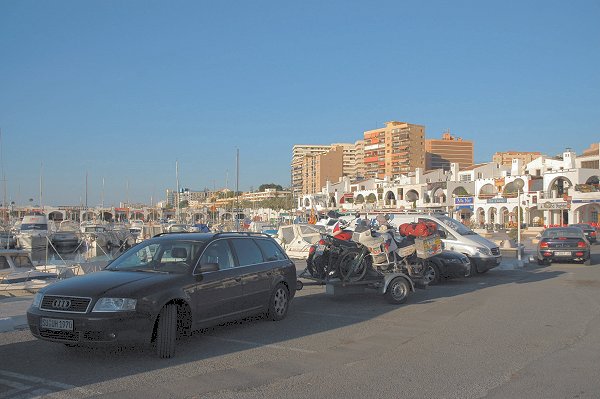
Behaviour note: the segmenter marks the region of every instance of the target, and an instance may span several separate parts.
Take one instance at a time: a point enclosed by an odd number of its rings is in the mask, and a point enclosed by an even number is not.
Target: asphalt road
[[[284,321],[248,320],[201,331],[179,343],[175,359],[157,359],[149,348],[92,349],[76,348],[36,340],[18,323],[0,334],[0,398],[27,398],[46,395],[57,398],[337,398],[600,398],[600,245],[594,245],[593,266],[558,263],[546,268],[532,265],[520,270],[496,270],[471,278],[453,280],[414,293],[405,305],[389,305],[380,295],[364,294],[332,298],[325,295],[323,287],[307,286],[292,303],[288,317]],[[0,310],[27,305],[27,298],[0,301]]]

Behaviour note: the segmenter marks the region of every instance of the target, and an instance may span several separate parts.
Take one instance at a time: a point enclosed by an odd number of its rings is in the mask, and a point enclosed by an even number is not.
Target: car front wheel
[[[161,311],[158,318],[158,322],[156,334],[156,347],[157,355],[161,358],[169,358],[175,355],[175,346],[177,331],[177,306],[174,304],[167,304]]]
[[[282,320],[286,317],[289,305],[289,292],[287,288],[283,283],[279,283],[275,288],[271,295],[269,306],[268,316],[271,320],[276,321]]]
[[[428,261],[423,276],[428,285],[435,285],[439,283],[441,279],[440,273],[440,269],[436,263],[432,261]]]

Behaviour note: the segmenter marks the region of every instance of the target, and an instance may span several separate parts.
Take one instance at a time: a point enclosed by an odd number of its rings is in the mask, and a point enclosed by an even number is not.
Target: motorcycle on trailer
[[[321,238],[317,243],[312,245],[309,249],[309,255],[307,259],[307,270],[311,277],[317,279],[326,280],[339,277],[338,266],[340,256],[346,249],[356,247],[355,243],[351,241],[352,235],[352,231],[339,229],[339,231],[333,230],[333,235],[322,233]]]
[[[421,252],[421,256],[417,253],[415,241],[432,234],[427,225],[424,231],[422,226],[418,226],[417,235],[409,234],[401,240],[396,240],[393,228],[386,224],[381,225],[378,231],[374,231],[364,224],[356,226],[352,239],[357,243],[357,248],[348,250],[341,255],[338,267],[340,275],[343,281],[351,282],[361,280],[369,268],[386,273],[405,273],[417,282],[423,282],[426,268],[426,258],[433,255],[432,250],[427,254]],[[441,252],[441,241],[435,249],[436,254]],[[418,243],[422,246],[422,241],[418,241]]]

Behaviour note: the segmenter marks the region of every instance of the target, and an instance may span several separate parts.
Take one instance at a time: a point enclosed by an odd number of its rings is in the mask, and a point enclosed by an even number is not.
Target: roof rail
[[[229,235],[234,235],[232,236],[239,235],[250,236],[267,237],[271,237],[269,234],[260,232],[219,232],[214,235],[213,238]]]

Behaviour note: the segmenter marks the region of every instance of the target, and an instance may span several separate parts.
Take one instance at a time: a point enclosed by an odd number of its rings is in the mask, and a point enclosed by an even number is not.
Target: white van
[[[501,255],[499,247],[494,243],[479,235],[468,228],[458,221],[442,213],[425,213],[414,212],[410,213],[397,213],[389,214],[389,224],[397,228],[402,224],[422,221],[435,222],[438,228],[439,233],[446,249],[462,253],[468,257],[471,263],[476,268],[471,270],[481,274],[499,265],[501,261]]]

